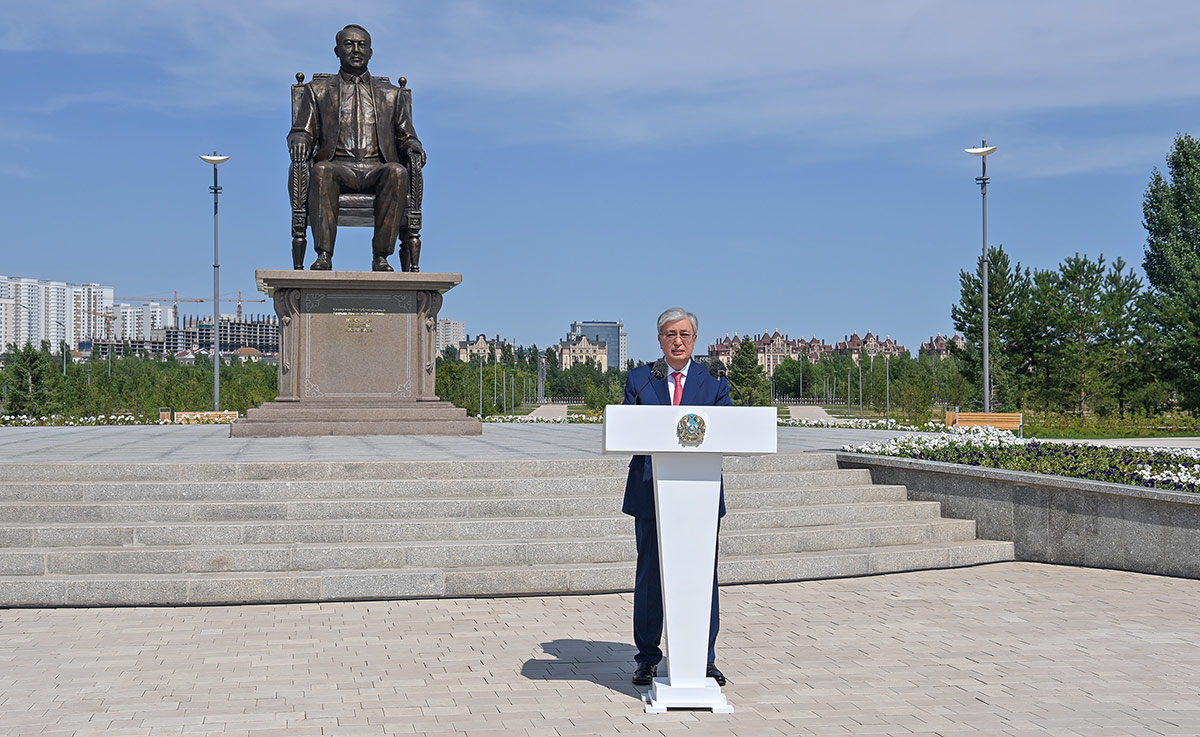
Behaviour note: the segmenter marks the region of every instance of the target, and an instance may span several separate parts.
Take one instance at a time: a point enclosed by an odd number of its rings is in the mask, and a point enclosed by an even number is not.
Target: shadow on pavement
[[[589,681],[639,700],[642,692],[630,682],[634,665],[635,647],[626,643],[572,639],[558,639],[542,643],[543,652],[552,657],[546,659],[536,658],[528,660],[522,666],[521,675],[532,680],[569,681]]]

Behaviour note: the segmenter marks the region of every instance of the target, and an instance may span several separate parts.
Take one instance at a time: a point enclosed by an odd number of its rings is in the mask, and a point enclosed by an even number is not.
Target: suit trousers
[[[635,662],[656,664],[662,659],[663,653],[660,647],[664,624],[661,572],[656,519],[649,517],[634,517],[637,557],[633,607],[634,641],[638,651],[635,657]],[[707,659],[709,663],[715,663],[715,644],[719,628],[719,612],[717,579],[714,568],[708,654]]]
[[[338,198],[341,192],[374,193],[374,233],[372,243],[373,254],[377,256],[390,256],[394,251],[403,221],[408,199],[408,172],[402,164],[370,160],[336,158],[328,161],[318,161],[313,164],[310,175],[309,210],[315,251],[333,253],[337,230]]]

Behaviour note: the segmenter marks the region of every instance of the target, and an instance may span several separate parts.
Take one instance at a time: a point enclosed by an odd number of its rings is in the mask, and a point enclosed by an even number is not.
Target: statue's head
[[[342,70],[354,74],[361,74],[366,68],[372,54],[370,34],[362,26],[352,24],[344,27],[336,36],[335,52],[341,63]]]

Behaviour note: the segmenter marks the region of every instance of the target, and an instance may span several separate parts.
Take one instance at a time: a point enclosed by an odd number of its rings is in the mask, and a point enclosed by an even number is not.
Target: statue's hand
[[[290,157],[293,162],[305,162],[309,160],[311,152],[310,145],[306,142],[302,140],[298,140],[291,143],[289,146]]]
[[[424,168],[426,161],[426,155],[420,143],[415,141],[406,144],[405,149],[410,162],[417,168]]]

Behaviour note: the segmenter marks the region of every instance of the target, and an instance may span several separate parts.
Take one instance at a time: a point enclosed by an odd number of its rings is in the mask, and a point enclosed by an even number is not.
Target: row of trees
[[[1200,142],[1186,134],[1178,136],[1167,159],[1168,175],[1155,170],[1142,201],[1147,235],[1144,265],[1148,285],[1120,259],[1108,264],[1103,255],[1094,259],[1078,253],[1063,260],[1056,269],[1034,270],[1012,263],[1001,245],[988,249],[992,400],[996,409],[1124,415],[1131,411],[1154,413],[1175,405],[1194,412],[1200,411]],[[951,309],[954,324],[967,340],[967,348],[957,353],[972,392],[971,403],[982,404],[982,257],[974,272],[960,272],[960,301]]]
[[[953,356],[944,360],[926,356],[917,359],[904,355],[889,358],[862,356],[861,365],[848,356],[828,356],[814,364],[806,360],[786,359],[779,364],[770,380],[757,362],[754,345],[746,340],[732,358],[729,372],[735,405],[763,405],[771,403],[772,398],[802,398],[817,402],[858,404],[874,413],[888,412],[917,423],[929,420],[935,405],[960,406],[969,402],[972,394],[960,360]]]
[[[438,395],[473,414],[489,415],[509,412],[536,398],[540,360],[544,369],[544,393],[547,398],[572,398],[594,410],[622,401],[626,372],[617,370],[602,371],[594,363],[581,364],[562,370],[552,349],[540,353],[536,346],[513,348],[506,345],[499,356],[489,355],[482,361],[462,362],[455,349],[449,347],[437,361],[436,390]]]
[[[203,410],[213,408],[213,369],[211,361],[199,356],[193,365],[132,355],[110,361],[95,360],[78,364],[69,361],[64,367],[61,357],[52,354],[46,342],[39,347],[28,345],[21,348],[9,345],[4,371],[0,371],[0,387],[3,391],[3,414],[41,417],[55,415],[84,416],[126,413],[156,418],[159,407],[170,407],[176,410]],[[243,412],[277,396],[277,370],[275,366],[251,362],[221,366],[221,408]]]

